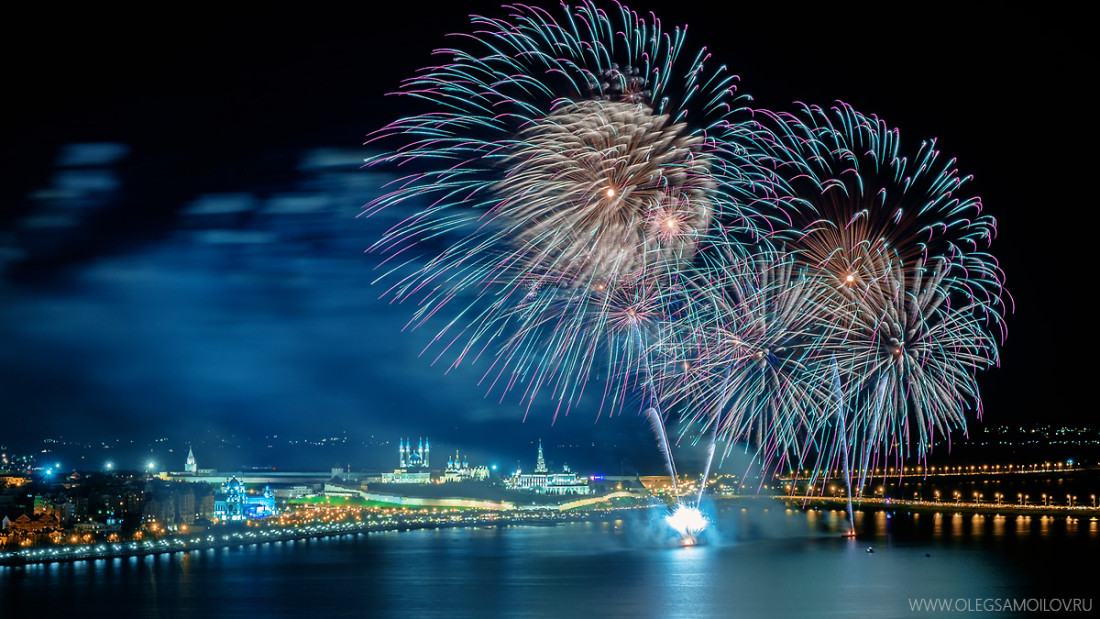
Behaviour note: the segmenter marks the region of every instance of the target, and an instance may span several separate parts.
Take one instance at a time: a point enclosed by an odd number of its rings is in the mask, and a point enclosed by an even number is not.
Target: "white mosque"
[[[399,442],[399,467],[391,473],[382,473],[382,483],[417,483],[426,484],[431,482],[431,476],[429,467],[430,445],[426,439],[421,438],[415,451],[411,448],[411,440],[402,438]]]

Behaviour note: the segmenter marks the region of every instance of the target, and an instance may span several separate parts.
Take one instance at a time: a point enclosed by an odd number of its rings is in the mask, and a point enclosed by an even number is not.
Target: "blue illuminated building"
[[[263,493],[259,495],[252,495],[248,494],[243,483],[235,477],[222,484],[220,493],[216,494],[215,498],[214,517],[223,521],[240,521],[250,519],[261,519],[276,515],[277,511],[274,496],[270,488],[265,486]]]

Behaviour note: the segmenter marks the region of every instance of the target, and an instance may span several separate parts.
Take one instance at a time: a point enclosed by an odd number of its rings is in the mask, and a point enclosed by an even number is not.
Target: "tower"
[[[539,445],[537,462],[536,464],[535,473],[546,473],[547,471],[546,465],[545,463],[542,445],[540,438]]]
[[[184,468],[185,472],[192,474],[197,474],[197,462],[194,456],[192,448],[189,445],[189,452],[186,459]]]

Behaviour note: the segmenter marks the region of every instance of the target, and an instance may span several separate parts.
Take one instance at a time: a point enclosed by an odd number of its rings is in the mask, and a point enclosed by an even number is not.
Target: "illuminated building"
[[[509,481],[509,485],[513,488],[547,494],[558,495],[588,495],[591,490],[586,480],[581,479],[574,473],[570,471],[567,465],[563,467],[563,471],[559,473],[550,472],[545,463],[543,449],[540,441],[534,474],[524,474],[518,469]]]
[[[189,446],[189,451],[185,463],[184,471],[188,473],[195,474],[197,473],[197,462],[193,453],[193,451]]]
[[[444,472],[443,481],[448,482],[456,482],[474,480],[482,481],[489,478],[489,469],[485,466],[471,467],[466,459],[460,459],[458,451],[456,451],[455,456],[448,459],[447,467]]]
[[[264,492],[260,495],[249,495],[241,481],[234,477],[222,485],[221,491],[215,498],[214,517],[223,521],[239,521],[249,519],[260,519],[269,517],[277,514],[274,495],[269,487],[265,487]]]
[[[420,440],[417,451],[412,451],[411,446],[411,440],[401,439],[399,442],[399,466],[403,469],[410,469],[415,470],[420,469],[427,470],[429,466],[430,444],[423,439]]]
[[[431,479],[429,467],[430,446],[427,440],[421,438],[417,450],[413,451],[411,447],[411,440],[399,439],[399,467],[391,473],[382,473],[382,483],[430,483]]]
[[[193,452],[193,448],[189,446],[187,456],[185,460],[183,470],[175,472],[161,472],[157,476],[169,481],[174,478],[184,478],[183,481],[194,481],[194,478],[216,476],[216,470],[211,468],[207,469],[200,469],[197,464],[197,460]],[[216,481],[211,483],[217,483]]]

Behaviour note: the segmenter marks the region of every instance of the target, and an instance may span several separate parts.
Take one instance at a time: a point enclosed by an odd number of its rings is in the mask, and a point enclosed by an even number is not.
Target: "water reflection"
[[[62,611],[62,600],[80,599],[83,616],[244,615],[346,615],[353,609],[372,616],[519,616],[708,617],[747,616],[895,616],[907,614],[909,597],[1033,597],[1066,590],[1081,595],[1088,575],[1081,570],[1049,569],[1097,556],[1096,521],[1085,527],[1062,518],[1043,520],[1001,516],[872,510],[856,513],[860,539],[843,539],[847,524],[845,510],[762,509],[758,504],[712,506],[718,536],[703,546],[688,548],[653,543],[643,532],[651,525],[647,514],[549,527],[461,528],[347,536],[328,539],[186,552],[98,563],[88,562],[0,569],[0,597],[5,615],[32,608],[37,615]]]
[[[956,513],[951,516],[951,531],[952,535],[957,537],[961,536],[962,532],[963,518],[961,514]]]
[[[971,519],[970,528],[972,536],[976,539],[980,539],[983,533],[986,517],[984,514],[974,514]]]

